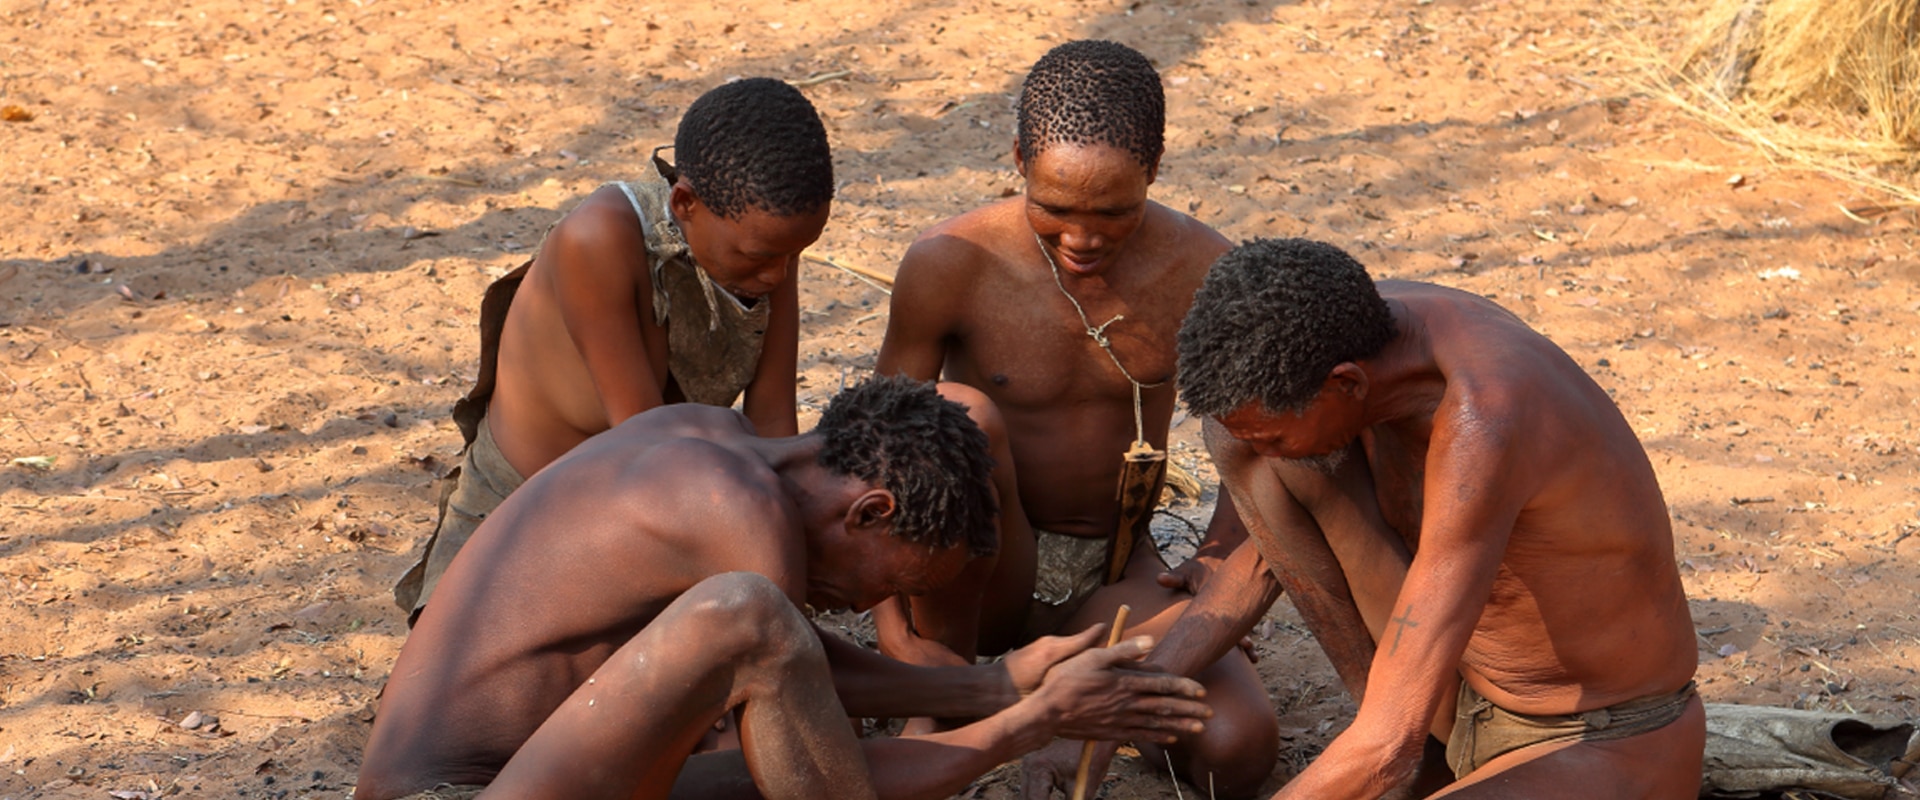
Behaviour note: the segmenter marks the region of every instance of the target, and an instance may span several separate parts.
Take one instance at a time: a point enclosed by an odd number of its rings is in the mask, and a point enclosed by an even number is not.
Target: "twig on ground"
[[[446,86],[467,96],[482,104],[489,102],[490,98],[485,97],[467,89],[442,76],[432,76],[432,80]]]
[[[842,263],[826,257],[807,253],[804,258],[811,261],[832,267],[846,272],[890,296],[895,277],[885,273],[851,264]]]
[[[461,186],[471,188],[481,188],[485,185],[478,181],[467,179],[448,176],[425,174],[413,176],[419,180],[436,181],[450,183]]]
[[[844,79],[852,75],[852,69],[841,69],[812,75],[804,79],[789,82],[792,87],[803,88],[835,80]]]

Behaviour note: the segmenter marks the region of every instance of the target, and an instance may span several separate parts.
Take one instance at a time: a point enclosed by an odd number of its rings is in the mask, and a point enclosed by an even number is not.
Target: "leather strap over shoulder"
[[[655,147],[650,154],[651,163],[665,180],[670,184],[678,180],[677,169],[658,155],[660,151],[673,149],[674,145],[668,144]]]

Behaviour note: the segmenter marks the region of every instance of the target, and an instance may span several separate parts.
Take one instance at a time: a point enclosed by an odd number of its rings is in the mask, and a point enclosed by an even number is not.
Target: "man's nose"
[[[1063,228],[1061,235],[1061,246],[1065,249],[1083,253],[1098,249],[1101,239],[1097,232],[1082,226],[1070,225]]]

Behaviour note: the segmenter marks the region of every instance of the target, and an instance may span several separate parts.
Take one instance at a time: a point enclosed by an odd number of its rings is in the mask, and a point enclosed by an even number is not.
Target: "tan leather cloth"
[[[400,579],[394,589],[396,603],[408,614],[408,625],[412,625],[453,558],[491,512],[525,481],[499,451],[483,415],[475,424],[477,437],[468,443],[461,465],[447,476],[440,503],[439,520],[420,559]]]
[[[688,247],[666,206],[675,177],[672,167],[655,157],[651,172],[639,181],[610,183],[623,191],[641,223],[647,247],[655,322],[668,330],[668,381],[688,401],[725,407],[731,406],[752,380],[759,364],[772,303],[764,298],[750,307],[714,283],[693,261]],[[468,444],[474,441],[479,418],[483,417],[496,384],[499,343],[511,302],[531,265],[530,261],[492,283],[484,294],[480,315],[480,368],[474,388],[454,405],[453,416]]]
[[[457,786],[444,784],[433,789],[418,792],[401,797],[395,800],[472,800],[480,795],[487,787],[482,786],[464,785]]]
[[[764,297],[750,307],[712,281],[693,261],[688,247],[667,207],[675,173],[656,157],[653,173],[640,181],[615,183],[627,196],[643,226],[649,254],[655,321],[668,330],[668,373],[688,401],[725,407],[732,405],[752,379],[759,365],[772,302]]]
[[[1464,679],[1460,688],[1454,728],[1447,744],[1447,762],[1459,779],[1501,755],[1527,746],[1568,741],[1603,741],[1623,739],[1657,730],[1679,719],[1697,694],[1693,681],[1675,693],[1636,699],[1578,714],[1541,716],[1518,714],[1499,707],[1479,695]]]
[[[1112,540],[1106,537],[1078,537],[1048,532],[1036,528],[1036,581],[1023,632],[1024,639],[1030,641],[1041,636],[1075,633],[1061,630],[1068,621],[1106,581]],[[1136,537],[1136,546],[1153,547],[1151,536]]]

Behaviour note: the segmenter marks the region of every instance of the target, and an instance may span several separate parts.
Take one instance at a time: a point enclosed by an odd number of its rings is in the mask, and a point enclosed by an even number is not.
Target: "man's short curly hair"
[[[997,506],[991,487],[992,459],[986,434],[969,418],[965,407],[941,397],[932,384],[900,376],[873,377],[834,396],[815,429],[825,439],[817,459],[820,465],[891,491],[898,503],[891,530],[894,536],[943,548],[965,544],[973,556],[991,555],[998,549]]]
[[[674,141],[675,166],[704,205],[724,218],[736,218],[750,206],[783,217],[814,212],[832,199],[834,184],[832,162],[825,129],[814,107],[798,89],[778,79],[748,78],[717,86],[694,101],[681,120]]]
[[[1160,77],[1146,57],[1125,45],[1103,40],[1076,40],[1056,46],[1036,62],[1023,83],[1017,111],[1018,147],[1022,159],[1030,163],[1040,151],[1055,143],[1102,144],[1129,151],[1143,167],[1155,166],[1164,149],[1165,101]]]
[[[1227,252],[1214,263],[1195,297],[1177,337],[1178,369],[1182,395],[1193,413],[1219,417],[1258,399],[1267,411],[1299,411],[1309,406],[1336,365],[1377,355],[1398,333],[1390,311],[1364,267],[1336,246],[1306,239],[1253,239]]]

